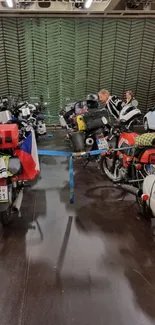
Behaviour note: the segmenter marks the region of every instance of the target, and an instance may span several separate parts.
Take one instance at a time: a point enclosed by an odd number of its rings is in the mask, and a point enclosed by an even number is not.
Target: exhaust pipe
[[[17,211],[19,212],[20,210],[23,198],[23,189],[24,191],[23,187],[19,192],[18,195],[13,204],[13,208]]]
[[[131,185],[123,184],[118,184],[117,186],[127,192],[136,196],[139,196],[139,189],[138,189]]]
[[[94,143],[94,140],[91,138],[87,138],[85,142],[87,150],[91,150],[92,147]]]
[[[85,142],[87,146],[92,146],[94,144],[94,140],[91,138],[87,138]]]

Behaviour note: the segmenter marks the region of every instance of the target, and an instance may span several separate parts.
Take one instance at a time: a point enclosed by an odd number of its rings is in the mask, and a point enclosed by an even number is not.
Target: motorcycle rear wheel
[[[14,217],[14,211],[12,210],[13,196],[12,185],[10,185],[9,188],[9,204],[8,208],[4,211],[1,211],[0,216],[0,221],[3,226],[4,227],[8,226],[13,223]]]
[[[107,155],[104,156],[102,156],[100,160],[100,167],[102,174],[105,174],[111,181],[115,182],[119,182],[121,180],[121,176],[119,174],[119,168],[117,166],[118,160],[116,160],[115,165],[115,169],[114,173],[112,173],[110,165],[109,163],[109,166],[108,165],[108,158],[110,163],[110,160],[111,160],[111,165],[113,162],[114,157],[113,157],[110,159]]]
[[[12,224],[14,219],[14,215],[13,210],[12,212],[10,208],[7,209],[7,210],[0,213],[0,220],[4,228],[5,227],[6,227]]]

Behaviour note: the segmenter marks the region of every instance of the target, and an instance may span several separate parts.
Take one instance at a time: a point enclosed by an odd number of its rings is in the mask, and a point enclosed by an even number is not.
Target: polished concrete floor
[[[0,325],[133,325],[150,325],[155,324],[155,243],[152,237],[149,223],[139,218],[136,204],[133,197],[128,195],[123,199],[123,193],[113,187],[107,180],[100,176],[100,172],[94,164],[89,166],[83,171],[80,159],[75,164],[75,204],[70,206],[69,201],[68,162],[67,158],[41,157],[41,176],[25,194],[22,209],[22,217],[10,229],[6,229],[0,243]],[[40,143],[40,147],[56,149],[60,150],[65,149],[62,132],[56,132],[55,139],[49,139]]]

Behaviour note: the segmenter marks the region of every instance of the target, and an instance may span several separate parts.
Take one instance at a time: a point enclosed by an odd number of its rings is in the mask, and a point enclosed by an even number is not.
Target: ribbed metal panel
[[[85,55],[88,55],[87,68],[87,76],[86,93],[97,91],[100,89],[100,77],[102,66],[101,68],[102,58],[102,49],[103,29],[103,22],[105,22],[101,19],[97,19],[95,20],[90,20],[88,25],[89,29],[88,31],[89,35],[88,39],[89,41],[88,46],[89,44],[88,52],[89,53]]]
[[[67,98],[65,97],[74,98],[75,94],[74,93],[75,71],[75,36],[74,38],[75,32],[75,21],[73,20],[68,20],[62,19],[61,22],[61,46],[60,51],[61,49],[60,56],[60,100],[62,106]]]
[[[155,105],[155,66],[154,62],[155,58],[155,21],[152,19],[147,20],[137,19],[88,19],[35,18],[31,19],[11,18],[0,18],[0,69],[1,75],[0,84],[1,94],[21,94],[24,99],[43,96],[44,100],[48,102],[48,111],[53,117],[49,122],[56,122],[59,109],[65,102],[67,97],[73,100],[85,98],[89,92],[96,92],[101,88],[107,88],[113,93],[122,97],[125,90],[130,89],[134,92],[140,104],[140,107],[144,112],[153,105]]]
[[[116,37],[117,35],[116,20],[103,20],[102,23],[102,33],[101,42],[102,40],[101,48],[101,52],[100,57],[101,55],[101,62],[100,71],[101,69],[100,76],[100,88],[105,88],[110,90],[111,91],[112,90],[113,76],[114,63],[115,57]]]
[[[61,91],[62,87],[61,86],[62,83],[61,78],[61,21],[57,19],[48,19],[46,20],[47,26],[47,50],[46,54],[48,58],[47,59],[47,66],[48,82],[47,86],[48,92],[47,96],[48,98],[48,113],[54,115],[52,116],[57,116],[61,105],[61,95],[62,97]],[[48,121],[54,122],[58,119],[54,117],[50,120]]]
[[[1,93],[5,95],[9,94],[8,93],[8,89],[7,70],[6,55],[5,51],[4,36],[3,26],[3,22],[1,19],[0,24],[0,85]]]
[[[130,22],[129,20],[125,20],[121,21],[121,20],[116,22],[116,29],[115,44],[113,62],[112,81],[112,85],[111,89],[112,93],[115,93],[122,97],[124,91],[125,85],[126,73],[126,69],[128,62],[128,45],[130,38]]]
[[[46,101],[47,100],[48,88],[47,90],[48,78],[48,74],[47,63],[48,65],[47,56],[47,31],[46,20],[42,18],[37,20],[37,18],[32,21],[33,20],[25,20],[24,23],[25,28],[26,32],[27,54],[29,70],[29,95],[31,96],[35,96],[40,97],[38,96],[44,95]]]
[[[75,22],[75,36],[74,34],[75,42],[75,79],[74,88],[75,98],[79,100],[80,96],[84,98],[86,95],[87,87],[88,69],[88,65],[89,45],[89,31],[90,21],[78,19],[76,19]]]
[[[130,23],[130,32],[128,42],[128,57],[126,67],[125,90],[126,89],[130,89],[136,91],[135,95],[137,95],[137,88],[139,80],[139,68],[141,60],[142,46],[143,40],[143,36],[145,21],[143,20],[131,20]]]
[[[151,83],[153,82],[153,78],[152,71],[155,61],[154,62],[155,56],[155,40],[153,35],[155,35],[155,21],[153,20],[147,21],[147,19],[144,23],[144,27],[142,39],[142,46],[138,72],[137,78],[138,80],[137,84],[136,89],[137,98],[139,98],[139,101],[143,110],[144,111],[149,108],[152,103],[153,105],[152,97],[154,93],[155,95],[155,89],[152,89],[152,87]]]
[[[5,84],[7,83],[6,88],[4,91],[5,94],[9,93],[15,95],[21,94],[23,98],[27,98],[28,94],[27,88],[28,82],[27,59],[26,55],[25,32],[24,26],[21,19],[1,19],[1,44],[3,44],[3,50],[0,54],[0,59],[1,61],[3,54],[5,63],[1,73],[7,77],[4,77]],[[3,89],[3,85],[1,89]]]

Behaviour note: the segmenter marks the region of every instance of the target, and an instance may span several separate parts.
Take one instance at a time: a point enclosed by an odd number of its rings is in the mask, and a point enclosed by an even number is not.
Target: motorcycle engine
[[[123,179],[127,179],[127,168],[125,168],[122,166],[119,170],[119,172],[122,180]]]

